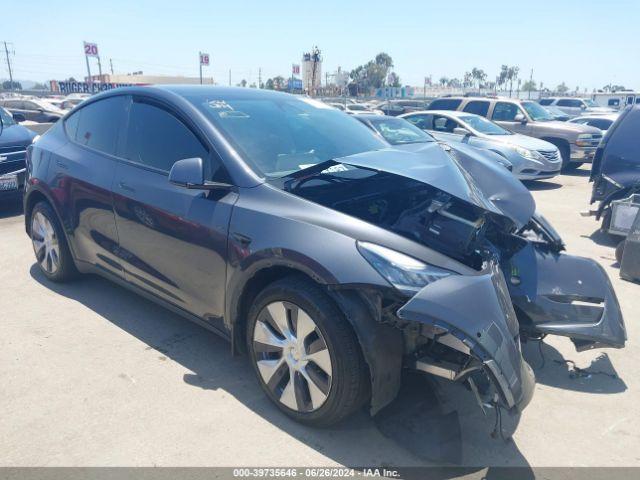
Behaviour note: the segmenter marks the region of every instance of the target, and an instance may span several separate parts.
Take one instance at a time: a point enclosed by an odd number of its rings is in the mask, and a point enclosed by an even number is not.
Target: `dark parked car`
[[[36,99],[26,98],[11,98],[9,99],[0,100],[0,107],[6,108],[14,117],[18,121],[32,121],[40,123],[50,123],[55,122],[61,118],[65,112],[50,103]]]
[[[590,180],[593,181],[591,204],[599,202],[597,208],[592,212],[599,221],[602,217],[602,230],[609,230],[611,219],[611,202],[629,197],[635,193],[640,193],[640,104],[626,108],[609,128],[596,152],[591,172]]]
[[[580,350],[603,345],[623,347],[626,336],[620,308],[604,270],[592,260],[561,254],[562,240],[539,214],[530,193],[502,167],[449,154],[436,143],[413,152],[394,149],[357,120],[316,100],[266,90],[191,86],[117,88],[88,99],[57,123],[29,150],[25,221],[42,274],[52,281],[64,281],[78,272],[98,273],[136,291],[229,339],[234,352],[247,352],[263,391],[285,414],[310,425],[327,425],[340,420],[366,403],[374,414],[396,397],[404,367],[468,383],[480,402],[520,412],[533,394],[534,374],[521,356],[520,337],[539,338],[549,333],[569,336]]]
[[[377,106],[377,109],[381,110],[385,115],[392,116],[396,116],[407,113],[426,109],[429,102],[430,101],[417,99],[399,99],[395,100],[384,101]]]
[[[0,199],[22,193],[24,189],[25,179],[25,160],[27,147],[33,142],[37,135],[28,129],[22,126],[17,124],[10,114],[4,109],[0,107]]]

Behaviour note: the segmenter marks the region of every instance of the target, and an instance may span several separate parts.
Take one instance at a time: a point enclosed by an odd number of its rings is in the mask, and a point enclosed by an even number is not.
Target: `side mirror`
[[[24,114],[18,113],[13,113],[12,115],[13,119],[17,122],[22,122],[26,121],[26,116],[25,118]]]
[[[204,177],[204,164],[202,158],[187,158],[175,162],[170,171],[169,176],[169,182],[175,185],[189,189],[212,190],[228,190],[232,188],[230,184],[206,181]]]
[[[581,110],[586,110],[587,106],[585,104],[581,104],[581,107],[580,105]]]
[[[465,128],[460,127],[456,127],[453,131],[454,134],[465,136],[467,135],[471,135],[471,132]]]
[[[522,113],[515,114],[514,121],[523,124],[527,123],[527,119],[526,118]]]

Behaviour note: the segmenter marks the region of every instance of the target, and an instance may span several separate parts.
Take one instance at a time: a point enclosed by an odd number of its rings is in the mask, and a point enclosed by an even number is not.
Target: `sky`
[[[339,66],[348,70],[366,62],[382,51],[390,55],[403,84],[418,86],[430,75],[435,83],[442,76],[460,78],[474,67],[482,69],[494,80],[502,64],[519,66],[522,78],[528,78],[533,68],[533,79],[551,88],[564,81],[569,87],[592,90],[614,82],[640,91],[640,41],[635,22],[640,16],[640,0],[581,1],[571,0],[538,0],[534,2],[445,0],[361,1],[219,1],[185,0],[169,2],[145,0],[78,1],[0,0],[0,41],[8,41],[15,78],[42,81],[53,79],[81,78],[87,74],[82,41],[98,43],[104,73],[108,72],[111,58],[115,74],[142,70],[146,74],[198,76],[198,51],[210,53],[212,65],[204,68],[204,76],[213,76],[218,83],[227,84],[230,69],[233,85],[244,79],[256,83],[260,68],[263,80],[276,75],[289,76],[292,63],[299,63],[302,53],[317,45],[324,55],[323,72],[332,72]],[[0,78],[8,78],[3,46],[0,42]],[[97,64],[92,59],[92,73],[97,73]]]

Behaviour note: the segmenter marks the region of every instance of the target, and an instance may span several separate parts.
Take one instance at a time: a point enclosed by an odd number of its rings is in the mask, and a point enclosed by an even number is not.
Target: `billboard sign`
[[[288,79],[288,88],[290,91],[293,90],[302,90],[303,88],[303,83],[301,79],[299,79],[293,78],[295,79]]]
[[[94,43],[84,42],[84,52],[86,56],[90,56],[97,57],[99,56],[97,43]]]
[[[135,84],[107,83],[96,83],[68,81],[58,81],[52,80],[50,83],[50,92],[68,95],[72,93],[81,93],[92,94],[107,90],[122,87],[131,86]]]
[[[292,67],[292,75],[300,75],[300,65],[298,64],[293,64]]]
[[[210,62],[210,57],[208,53],[200,53],[200,65],[207,66],[209,66]]]

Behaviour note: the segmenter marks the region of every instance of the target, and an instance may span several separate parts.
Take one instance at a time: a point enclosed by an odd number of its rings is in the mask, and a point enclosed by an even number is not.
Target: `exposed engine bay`
[[[329,171],[288,183],[286,187],[290,192],[333,209],[387,229],[424,245],[459,261],[477,270],[481,269],[484,262],[502,252],[511,253],[524,246],[525,240],[516,234],[516,226],[506,218],[486,211],[443,191],[419,181],[385,172],[381,172],[352,167],[344,167],[344,169]]]
[[[427,284],[411,298],[386,298],[378,292],[379,320],[401,330],[405,367],[466,384],[482,409],[504,407],[511,411],[520,411],[531,399],[535,378],[530,367],[522,358],[520,342],[553,334],[570,337],[578,350],[604,346],[623,347],[627,337],[618,303],[606,273],[593,260],[561,254],[565,247],[561,238],[544,217],[535,213],[535,204],[529,192],[504,169],[493,169],[483,163],[462,158],[442,159],[398,152],[398,164],[392,164],[387,156],[376,151],[347,158],[343,162],[329,161],[278,179],[281,188],[292,194],[380,227],[421,244],[475,270],[477,275],[451,275]],[[371,410],[377,410],[390,400],[385,395],[377,400],[374,392]]]

